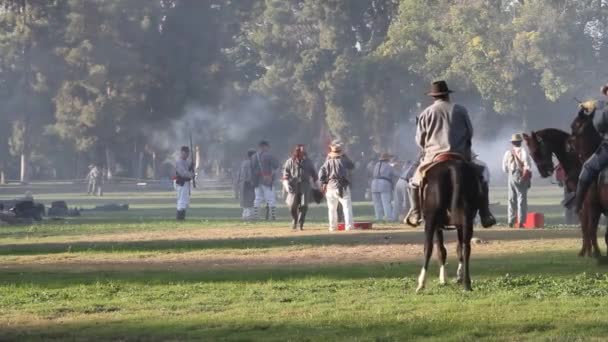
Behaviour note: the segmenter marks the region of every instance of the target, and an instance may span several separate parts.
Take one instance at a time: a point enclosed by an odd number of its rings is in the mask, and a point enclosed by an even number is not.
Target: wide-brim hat
[[[522,142],[523,140],[523,138],[521,134],[519,133],[515,133],[517,134],[513,134],[511,138],[511,142]]]
[[[433,82],[429,91],[427,94],[429,96],[442,96],[447,95],[451,93],[453,93],[453,91],[449,89],[449,88],[446,81],[442,80],[434,82]]]
[[[382,153],[379,158],[380,161],[388,161],[393,157],[388,153]]]

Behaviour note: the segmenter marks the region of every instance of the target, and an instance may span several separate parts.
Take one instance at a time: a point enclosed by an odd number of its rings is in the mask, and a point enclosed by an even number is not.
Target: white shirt
[[[514,152],[519,158],[523,164],[523,171],[531,171],[531,166],[532,162],[529,154],[524,147],[514,147],[507,151],[504,156],[502,166],[503,172],[510,174],[514,173],[519,167],[518,163],[513,155]]]

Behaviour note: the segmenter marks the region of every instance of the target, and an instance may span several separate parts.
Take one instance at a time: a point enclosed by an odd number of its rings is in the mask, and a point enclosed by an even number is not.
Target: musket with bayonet
[[[192,184],[193,188],[196,188],[196,181],[195,162],[195,153],[193,143],[191,130],[189,130],[189,135],[190,149],[191,153],[190,154],[191,161],[190,166],[190,170],[192,173]]]

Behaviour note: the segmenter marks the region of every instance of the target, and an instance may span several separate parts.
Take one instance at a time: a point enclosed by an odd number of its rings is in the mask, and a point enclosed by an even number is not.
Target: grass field
[[[474,246],[472,260],[473,293],[465,293],[455,284],[439,286],[437,264],[431,266],[427,291],[417,296],[414,291],[422,254],[422,232],[397,225],[381,224],[371,231],[327,233],[325,207],[319,206],[311,210],[311,223],[304,232],[292,233],[287,227],[287,210],[281,207],[278,223],[240,223],[238,206],[227,191],[202,191],[195,194],[187,223],[174,223],[173,193],[152,191],[110,192],[102,200],[59,189],[34,191],[37,199],[46,202],[63,198],[72,206],[87,207],[106,202],[128,202],[132,209],[126,212],[83,212],[83,216],[64,221],[14,227],[0,226],[0,340],[197,340],[262,341],[307,340],[311,341],[426,340],[605,340],[608,330],[606,311],[608,304],[608,268],[594,260],[575,257],[580,245],[579,228],[560,225],[559,188],[541,187],[531,192],[531,209],[546,213],[548,228],[534,231],[509,230],[502,227],[475,231],[483,243]],[[450,276],[455,275],[455,233],[447,232]],[[358,219],[371,219],[372,208],[368,203],[356,203],[355,214]],[[22,189],[0,187],[0,198],[10,197]],[[493,202],[504,202],[504,189],[493,189]],[[504,224],[504,205],[494,208]]]

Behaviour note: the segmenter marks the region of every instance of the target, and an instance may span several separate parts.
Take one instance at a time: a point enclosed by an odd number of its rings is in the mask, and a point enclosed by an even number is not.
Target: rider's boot
[[[404,223],[410,226],[415,227],[419,226],[422,220],[421,215],[421,211],[420,206],[421,208],[420,197],[420,187],[413,184],[409,192],[410,199],[410,203],[411,207],[409,212],[404,221]]]
[[[484,228],[488,228],[495,225],[497,223],[495,218],[490,210],[489,195],[489,186],[487,182],[481,181],[481,201],[480,205],[479,212],[481,223]]]

